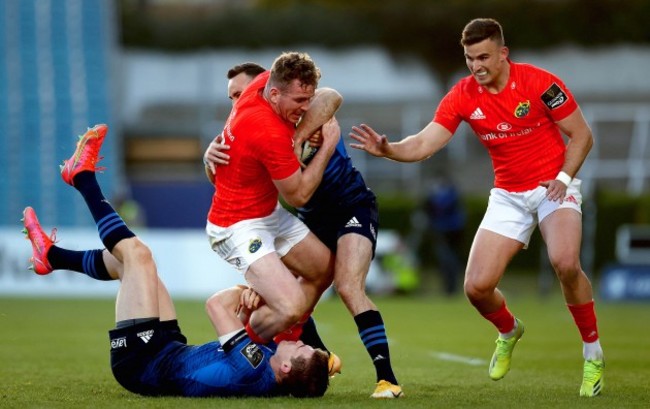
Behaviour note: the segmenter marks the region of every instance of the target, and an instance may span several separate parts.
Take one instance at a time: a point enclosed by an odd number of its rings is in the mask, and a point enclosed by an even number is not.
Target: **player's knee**
[[[294,296],[296,297],[287,297],[284,299],[273,308],[276,313],[276,319],[282,322],[284,326],[288,327],[296,323],[300,319],[307,309],[305,297]]]
[[[556,259],[550,261],[556,274],[561,282],[570,282],[575,280],[581,274],[581,269],[579,261],[571,257],[565,257]]]
[[[349,281],[344,279],[335,279],[334,283],[337,292],[342,301],[347,305],[347,301],[357,298],[361,295],[365,295],[364,289],[355,283]]]
[[[127,257],[129,262],[133,265],[136,265],[144,267],[146,266],[150,266],[154,264],[152,252],[148,246],[138,239],[136,238],[131,244],[129,248]]]
[[[300,309],[296,309],[289,311],[284,311],[278,316],[278,320],[283,328],[288,328],[297,323],[301,318],[303,314]]]
[[[478,282],[470,280],[466,280],[464,284],[464,292],[467,298],[472,302],[481,300],[486,298],[490,296],[494,291],[494,287]]]

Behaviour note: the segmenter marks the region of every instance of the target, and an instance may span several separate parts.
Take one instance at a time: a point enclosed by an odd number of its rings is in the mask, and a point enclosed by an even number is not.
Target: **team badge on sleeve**
[[[246,359],[250,363],[253,368],[257,368],[263,360],[263,352],[256,343],[250,342],[243,347],[240,352]]]
[[[557,108],[564,104],[568,99],[566,92],[559,87],[555,82],[542,94],[542,101],[546,104],[548,108],[552,110]]]

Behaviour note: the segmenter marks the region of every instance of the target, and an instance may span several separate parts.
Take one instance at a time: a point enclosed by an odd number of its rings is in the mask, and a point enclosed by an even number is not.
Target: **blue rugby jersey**
[[[140,381],[157,385],[168,394],[196,397],[217,396],[264,396],[277,395],[279,392],[274,373],[268,361],[275,351],[275,345],[265,346],[255,344],[247,337],[239,337],[231,347],[224,349],[219,342],[211,342],[200,345],[188,345],[178,342],[173,342],[164,347],[151,362]]]
[[[338,209],[362,202],[375,200],[375,195],[366,185],[361,173],[352,165],[352,161],[346,150],[344,138],[341,138],[337,144],[336,149],[326,167],[322,181],[312,197],[306,205],[297,209],[298,214],[304,218],[309,218],[312,213],[322,214],[336,212]],[[326,219],[322,222],[327,223]]]

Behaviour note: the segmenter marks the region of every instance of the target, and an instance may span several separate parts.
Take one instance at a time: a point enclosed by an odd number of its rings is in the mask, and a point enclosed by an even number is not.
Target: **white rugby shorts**
[[[294,246],[305,238],[309,232],[307,226],[295,216],[286,210],[278,203],[272,214],[265,217],[240,221],[226,228],[218,226],[208,222],[206,228],[211,248],[223,259],[229,263],[241,273],[245,273],[252,263],[269,253],[276,252],[280,258],[286,255]]]
[[[490,192],[487,210],[479,227],[522,242],[527,249],[531,237],[537,225],[547,216],[559,208],[568,208],[573,209],[581,213],[582,196],[580,192],[581,180],[574,178],[569,185],[563,202],[548,200],[546,196],[546,188],[541,186],[535,189],[523,192],[511,192],[498,188],[493,188]]]

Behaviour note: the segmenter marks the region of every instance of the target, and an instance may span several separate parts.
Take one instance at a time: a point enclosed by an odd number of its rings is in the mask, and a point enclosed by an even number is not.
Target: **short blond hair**
[[[276,58],[272,66],[269,80],[269,84],[281,90],[286,89],[293,81],[297,79],[302,87],[306,87],[310,86],[317,88],[321,75],[320,70],[308,54],[300,52],[285,52]]]

